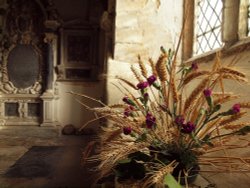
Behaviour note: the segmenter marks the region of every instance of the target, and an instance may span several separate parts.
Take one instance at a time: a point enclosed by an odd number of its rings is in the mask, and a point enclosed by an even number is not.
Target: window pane
[[[221,38],[221,34],[222,12],[222,0],[197,0],[196,13],[196,33],[194,45],[194,55],[202,54],[203,53],[218,48],[222,46]]]
[[[248,0],[248,36],[250,36],[250,0]]]

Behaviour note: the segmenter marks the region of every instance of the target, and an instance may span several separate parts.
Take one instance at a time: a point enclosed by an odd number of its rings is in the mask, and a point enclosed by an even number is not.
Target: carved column
[[[54,62],[58,61],[57,60],[56,58],[57,56],[56,52],[57,46],[57,35],[53,32],[56,31],[59,25],[60,24],[56,21],[52,20],[48,20],[45,22],[45,26],[48,30],[49,31],[45,33],[45,37],[44,42],[47,43],[47,71],[46,86],[46,90],[41,97],[41,98],[43,102],[43,121],[41,125],[42,126],[55,126],[58,124],[56,111],[57,105],[56,105],[58,97],[55,95],[54,90],[54,81],[55,83],[54,76]]]

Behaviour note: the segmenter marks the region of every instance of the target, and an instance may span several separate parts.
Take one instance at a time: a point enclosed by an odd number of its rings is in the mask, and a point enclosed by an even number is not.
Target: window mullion
[[[245,38],[248,34],[249,30],[248,32],[248,12],[249,0],[240,0],[239,17],[239,27],[238,31],[239,39]]]
[[[223,3],[222,26],[222,42],[226,43],[225,44],[225,47],[231,46],[233,44],[237,41],[238,41],[238,31],[239,13],[239,8],[240,0],[224,0]]]

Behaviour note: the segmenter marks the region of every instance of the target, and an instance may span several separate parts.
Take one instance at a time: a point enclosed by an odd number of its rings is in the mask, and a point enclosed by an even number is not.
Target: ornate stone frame
[[[37,46],[33,44],[34,45],[30,44],[34,50],[34,52],[38,55],[39,69],[39,74],[37,80],[32,86],[25,88],[19,88],[15,87],[13,83],[9,80],[8,69],[7,70],[8,59],[10,52],[18,45],[14,44],[16,45],[13,45],[7,50],[3,53],[3,61],[1,69],[2,75],[0,88],[0,92],[4,93],[5,94],[38,94],[42,92],[42,66],[43,58],[41,52]]]

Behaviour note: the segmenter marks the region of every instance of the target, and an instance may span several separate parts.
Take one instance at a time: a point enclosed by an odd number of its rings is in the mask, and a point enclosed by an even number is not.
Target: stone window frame
[[[223,5],[222,16],[222,39],[223,45],[222,47],[199,55],[193,56],[193,49],[195,29],[195,12],[196,0],[184,0],[183,28],[182,53],[182,60],[185,62],[193,62],[208,61],[214,58],[217,52],[221,52],[221,56],[226,56],[243,51],[250,48],[250,36],[247,36],[248,30],[248,7],[249,5],[248,0],[222,0]]]

